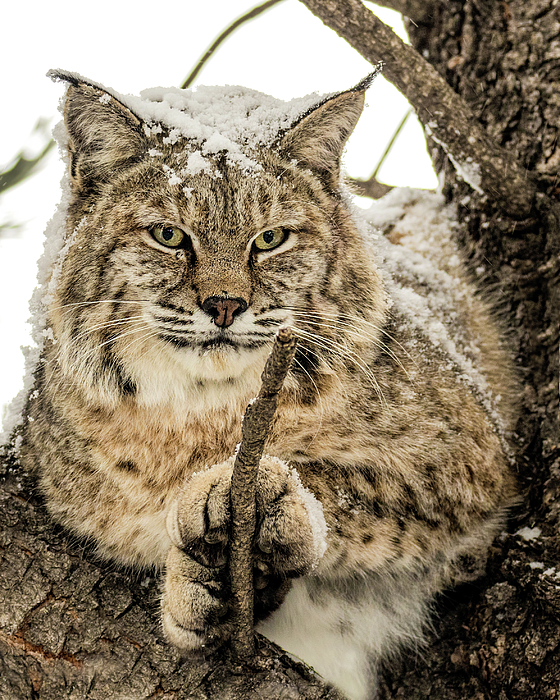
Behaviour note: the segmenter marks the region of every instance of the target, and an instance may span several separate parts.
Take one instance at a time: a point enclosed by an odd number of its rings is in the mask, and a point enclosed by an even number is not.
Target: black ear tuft
[[[70,170],[74,188],[80,191],[85,191],[110,178],[113,173],[133,164],[146,149],[146,139],[142,129],[142,121],[128,108],[108,90],[73,73],[58,70],[49,72],[49,77],[69,83],[64,110],[64,118],[69,137],[68,148],[70,159]]]
[[[366,90],[381,70],[381,65],[377,65],[377,69],[348,91],[329,96],[300,117],[298,121],[281,137],[278,148],[284,155],[299,162],[302,167],[312,170],[330,187],[335,190],[338,186],[340,177],[340,161],[345,144],[354,129],[363,109]]]

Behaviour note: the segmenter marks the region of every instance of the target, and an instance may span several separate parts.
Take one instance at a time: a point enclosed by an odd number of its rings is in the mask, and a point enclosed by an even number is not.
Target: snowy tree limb
[[[489,197],[510,217],[519,220],[529,218],[537,191],[534,183],[523,168],[490,139],[465,102],[415,49],[405,43],[358,0],[299,0],[327,26],[335,31],[372,64],[385,63],[384,74],[405,96],[414,108],[428,135],[442,147],[458,173],[474,190]]]
[[[239,659],[254,655],[255,647],[253,625],[253,613],[254,595],[252,550],[256,526],[256,509],[255,498],[256,478],[265,443],[277,406],[277,398],[295,353],[297,341],[290,328],[281,328],[276,337],[272,352],[267,361],[262,377],[262,384],[259,394],[247,407],[242,426],[242,439],[234,464],[231,489],[232,513],[232,541],[230,553],[230,575],[234,607],[235,635],[232,641],[232,647]]]

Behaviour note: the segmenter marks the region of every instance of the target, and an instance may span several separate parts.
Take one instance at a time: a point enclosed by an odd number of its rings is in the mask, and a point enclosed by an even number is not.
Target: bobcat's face
[[[370,297],[378,283],[363,258],[359,238],[333,184],[334,173],[323,164],[314,167],[307,152],[303,163],[293,156],[306,150],[290,130],[277,148],[255,148],[250,153],[258,167],[246,172],[219,154],[209,160],[213,172],[190,173],[184,167],[197,149],[187,138],[169,143],[168,131],[140,130],[122,105],[113,106],[108,116],[94,101],[95,116],[89,116],[92,88],[71,88],[66,114],[73,181],[72,223],[75,227],[71,247],[61,266],[51,320],[61,367],[89,390],[93,389],[112,401],[119,395],[134,395],[146,404],[176,400],[179,392],[200,393],[202,387],[225,393],[224,385],[250,384],[255,389],[277,330],[283,323],[297,327],[299,318],[315,319],[340,313],[351,300],[346,287]],[[94,120],[98,129],[106,129],[105,142],[91,135]],[[338,172],[338,154],[332,167]]]

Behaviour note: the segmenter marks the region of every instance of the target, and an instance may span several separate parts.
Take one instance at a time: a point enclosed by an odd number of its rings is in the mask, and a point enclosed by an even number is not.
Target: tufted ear
[[[146,139],[142,129],[142,121],[117,99],[104,89],[73,74],[59,71],[50,71],[49,76],[56,80],[62,80],[69,83],[64,110],[64,118],[68,136],[68,149],[70,161],[70,171],[73,187],[79,191],[85,191],[110,178],[111,174],[128,166],[137,161],[146,148]]]
[[[288,158],[297,160],[302,167],[307,168],[316,173],[326,185],[333,189],[338,187],[340,176],[340,161],[345,144],[354,129],[363,110],[366,90],[377,73],[368,77],[353,89],[330,97],[302,116],[282,137],[278,145],[280,152]]]

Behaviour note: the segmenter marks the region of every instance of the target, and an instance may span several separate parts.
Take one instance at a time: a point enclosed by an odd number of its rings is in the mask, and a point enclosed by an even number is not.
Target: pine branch
[[[232,642],[232,649],[241,660],[255,654],[255,643],[253,627],[254,594],[252,549],[256,525],[256,514],[255,493],[257,473],[264,446],[277,407],[277,398],[295,353],[297,341],[290,328],[281,328],[276,337],[272,352],[267,361],[262,377],[262,384],[258,397],[248,405],[243,421],[242,439],[234,464],[231,489],[233,533],[230,554],[230,575],[234,605],[235,625],[235,636]]]
[[[359,0],[299,0],[327,26],[334,30],[365,58],[374,65],[384,61],[384,76],[399,89],[415,109],[424,128],[433,141],[442,147],[458,173],[473,189],[495,201],[506,215],[518,220],[529,218],[537,192],[536,185],[525,170],[503,149],[495,144],[474,116],[466,102],[451,88],[439,74],[414,48],[406,44]]]

